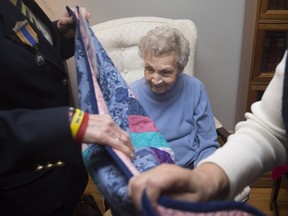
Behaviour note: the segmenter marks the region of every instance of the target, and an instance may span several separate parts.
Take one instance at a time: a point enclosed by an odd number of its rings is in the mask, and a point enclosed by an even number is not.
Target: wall
[[[91,25],[112,19],[135,16],[158,16],[168,18],[187,18],[194,21],[198,30],[198,45],[196,53],[195,74],[205,85],[209,96],[214,113],[227,129],[234,130],[235,121],[239,75],[241,55],[243,24],[245,9],[245,0],[148,0],[104,0],[38,0],[52,19],[56,19],[62,15],[66,5],[73,6],[77,5],[86,7],[91,12],[92,16],[90,21]]]

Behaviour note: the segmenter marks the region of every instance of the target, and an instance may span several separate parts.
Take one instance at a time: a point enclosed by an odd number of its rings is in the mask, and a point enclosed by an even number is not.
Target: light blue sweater
[[[145,79],[143,78],[132,83],[130,87],[145,110],[152,119],[161,133],[167,140],[175,154],[177,164],[185,167],[194,168],[200,160],[205,158],[212,153],[219,147],[219,143],[217,141],[217,135],[213,116],[207,93],[203,84],[196,78],[183,73],[178,78],[176,82],[172,88],[163,94],[155,94],[146,83]]]

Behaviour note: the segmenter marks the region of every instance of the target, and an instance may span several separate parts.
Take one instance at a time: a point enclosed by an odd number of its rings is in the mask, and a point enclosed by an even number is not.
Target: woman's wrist
[[[205,199],[210,200],[222,200],[227,199],[227,198],[229,194],[229,180],[227,176],[223,170],[217,165],[213,163],[203,163],[198,167],[193,170],[193,175],[199,175],[201,179],[202,183],[205,187],[206,188],[203,188]]]
[[[68,117],[69,115],[71,133],[74,140],[78,143],[82,143],[82,141],[88,125],[89,114],[79,109],[70,107],[72,108],[69,108]]]

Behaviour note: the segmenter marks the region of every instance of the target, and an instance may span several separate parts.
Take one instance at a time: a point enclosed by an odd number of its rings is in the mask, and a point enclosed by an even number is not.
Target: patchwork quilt
[[[132,161],[122,153],[107,146],[102,146],[91,144],[83,144],[83,158],[88,171],[93,180],[111,208],[113,215],[118,216],[128,216],[139,215],[128,195],[128,182],[131,177],[139,174],[162,163],[174,163],[175,159],[174,154],[167,142],[158,130],[122,77],[110,58],[99,42],[87,21],[82,16],[78,7],[76,14],[67,6],[68,13],[74,18],[76,24],[75,47],[75,56],[77,76],[79,107],[86,112],[96,114],[110,114],[114,121],[124,130],[129,134],[135,149],[136,158]],[[160,198],[161,206],[154,210],[144,193],[143,200],[144,211],[140,215],[154,216],[152,215],[198,215],[204,209],[205,215],[217,215],[215,210],[221,209],[227,212],[237,211],[238,215],[262,215],[257,210],[244,204],[239,204],[230,202],[201,204],[197,203],[176,202],[166,197]]]

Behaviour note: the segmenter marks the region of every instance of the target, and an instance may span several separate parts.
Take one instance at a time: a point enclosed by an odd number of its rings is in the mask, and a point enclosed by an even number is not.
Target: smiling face
[[[180,74],[181,73],[176,66],[175,61],[176,63],[176,54],[177,53],[173,52],[168,54],[159,56],[147,55],[146,55],[144,60],[145,64],[144,75],[146,81],[153,92],[157,94],[162,94],[169,90],[174,84],[176,82],[178,74]]]

